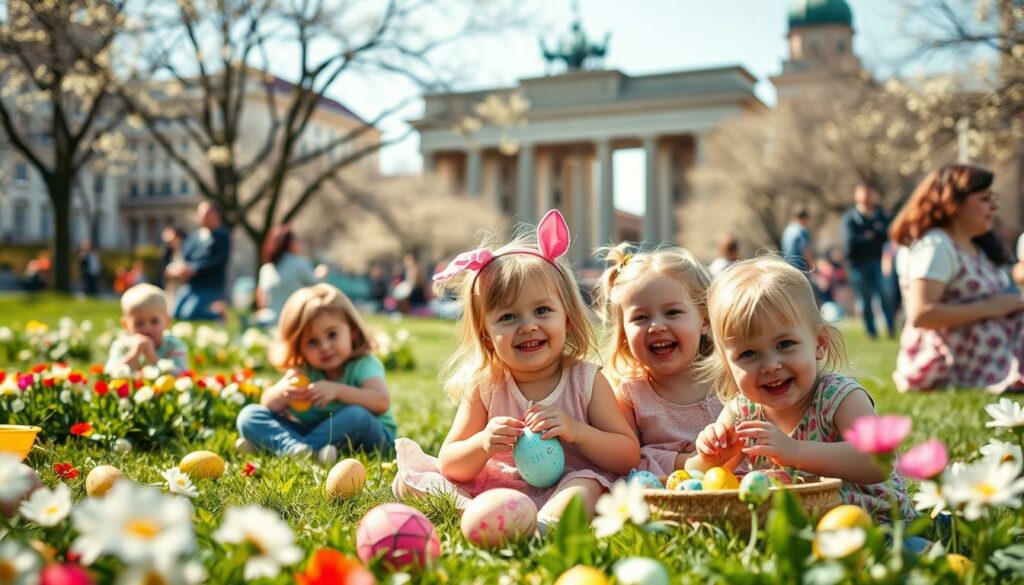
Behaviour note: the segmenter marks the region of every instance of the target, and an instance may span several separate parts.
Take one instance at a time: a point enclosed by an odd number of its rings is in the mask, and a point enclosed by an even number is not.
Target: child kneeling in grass
[[[121,297],[122,316],[121,323],[128,335],[116,339],[111,345],[105,370],[112,375],[125,368],[137,370],[146,365],[158,366],[166,372],[176,375],[189,369],[188,349],[184,342],[166,331],[170,321],[167,299],[163,290],[156,286],[143,283],[129,288]]]

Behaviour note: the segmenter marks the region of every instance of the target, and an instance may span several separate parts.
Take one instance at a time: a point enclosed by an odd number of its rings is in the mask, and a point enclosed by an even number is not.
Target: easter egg
[[[181,459],[178,467],[182,472],[187,474],[194,479],[217,478],[221,477],[224,473],[225,465],[224,460],[218,455],[210,451],[201,450],[190,453]]]
[[[325,484],[325,492],[328,498],[337,499],[347,499],[361,491],[365,483],[366,471],[363,465],[357,459],[347,458],[334,465],[328,474]]]
[[[308,377],[300,372],[288,378],[288,383],[295,387],[305,387],[309,385],[310,381]],[[312,407],[312,402],[308,400],[294,400],[290,402],[290,407],[297,412],[304,412],[308,410]]]
[[[703,491],[704,487],[702,480],[696,479],[691,478],[691,479],[684,480],[677,486],[676,491]]]
[[[581,565],[576,565],[563,573],[555,582],[555,585],[607,585],[609,582],[604,573],[594,568]]]
[[[738,488],[739,484],[738,480],[732,472],[721,467],[714,467],[707,470],[703,479],[704,488],[707,490],[715,490],[734,489]]]
[[[973,569],[974,565],[973,561],[960,554],[950,553],[946,555],[946,561],[952,571],[962,579],[966,578],[969,572]]]
[[[685,470],[676,470],[669,475],[666,481],[665,487],[670,490],[675,490],[684,480],[691,479],[691,475]]]
[[[871,516],[863,508],[853,505],[841,505],[830,510],[822,516],[817,525],[817,531],[824,531],[858,527],[865,528],[870,528],[873,523]]]
[[[133,448],[131,442],[127,439],[123,438],[119,438],[113,444],[112,448],[116,453],[121,454],[127,454],[131,452]]]
[[[367,512],[360,522],[356,534],[357,553],[362,561],[367,562],[379,557],[383,566],[390,570],[398,570],[406,567],[421,568],[440,556],[440,542],[432,524],[421,512],[407,505],[395,503],[381,504]]]
[[[546,488],[556,484],[563,474],[565,461],[564,451],[558,439],[542,439],[542,433],[536,433],[526,428],[516,443],[513,452],[513,459],[520,474],[526,482],[535,487]]]
[[[474,545],[486,548],[497,548],[509,542],[515,542],[534,533],[536,526],[537,507],[529,497],[520,492],[505,488],[498,488],[483,492],[472,500],[463,513],[460,526],[463,535]]]
[[[618,583],[625,585],[669,585],[669,574],[661,563],[653,559],[645,557],[628,557],[616,563],[613,568],[613,573]]]
[[[0,500],[0,514],[8,517],[13,515],[18,509],[20,503],[26,499],[37,489],[43,485],[39,476],[35,470],[21,462],[14,466],[13,476],[6,480],[10,482],[4,486],[17,485],[22,487],[15,493],[8,492],[8,500]]]
[[[693,469],[695,470],[687,470],[688,475],[689,473],[690,478],[694,479],[703,480],[705,473],[704,471]]]
[[[776,469],[765,470],[764,473],[774,485],[781,486],[794,484],[793,476],[785,470],[776,468]]]
[[[645,489],[664,489],[664,486],[656,475],[650,471],[642,470],[638,470],[634,468],[627,476],[627,483],[631,483],[635,481],[640,483],[641,487]]]
[[[743,502],[758,505],[767,500],[770,495],[771,485],[770,479],[763,473],[759,471],[752,471],[744,476],[739,485],[739,499]]]
[[[126,479],[121,471],[113,466],[105,465],[101,465],[92,469],[89,473],[86,479],[86,494],[93,497],[102,497],[112,488],[115,482]]]

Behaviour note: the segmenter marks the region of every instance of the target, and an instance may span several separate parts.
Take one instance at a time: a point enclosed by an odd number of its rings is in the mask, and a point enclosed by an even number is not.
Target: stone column
[[[556,158],[555,154],[548,149],[544,152],[535,154],[535,202],[533,210],[537,220],[554,207],[554,181]]]
[[[518,220],[532,223],[536,220],[535,215],[535,203],[534,144],[521,144],[517,159],[517,190],[515,210]]]
[[[587,187],[589,166],[588,154],[581,150],[574,154],[571,160],[571,191],[568,195],[571,199],[571,216],[568,220],[573,239],[573,258],[581,266],[590,256],[592,244],[590,230],[591,210]]]
[[[645,136],[642,141],[645,154],[646,182],[645,212],[643,220],[643,237],[646,249],[656,247],[660,242],[660,228],[662,212],[659,189],[657,139],[653,136]]]
[[[466,192],[472,198],[480,198],[482,191],[482,153],[480,148],[474,147],[467,150],[466,173]]]
[[[658,149],[658,191],[661,204],[658,211],[661,215],[659,229],[661,242],[674,242],[676,238],[676,209],[675,205],[672,174],[674,157],[677,150],[677,143],[669,142]]]
[[[613,159],[610,139],[604,139],[597,142],[596,146],[597,154],[597,159],[600,165],[600,171],[599,192],[597,208],[597,246],[604,246],[611,242],[613,237],[614,217],[614,208]]]

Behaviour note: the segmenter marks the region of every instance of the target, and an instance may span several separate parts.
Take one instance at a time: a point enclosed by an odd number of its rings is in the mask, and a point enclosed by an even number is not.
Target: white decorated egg
[[[618,583],[625,585],[669,585],[669,575],[666,569],[659,561],[646,557],[628,557],[621,560],[614,565],[613,572]]]
[[[519,472],[525,481],[531,485],[541,488],[546,488],[556,484],[563,474],[565,461],[564,451],[558,439],[542,439],[542,434],[526,429],[516,442],[513,453],[514,461]]]
[[[505,488],[497,488],[482,493],[475,498],[464,511],[461,521],[461,530],[466,539],[475,545],[486,548],[494,548],[529,537],[535,530],[536,524],[537,508],[531,499],[521,492]]]

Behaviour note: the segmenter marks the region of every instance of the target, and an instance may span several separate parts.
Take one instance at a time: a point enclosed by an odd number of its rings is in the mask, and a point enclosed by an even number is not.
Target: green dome
[[[852,11],[845,0],[794,0],[789,8],[788,21],[790,29],[820,25],[837,24],[852,27]]]

